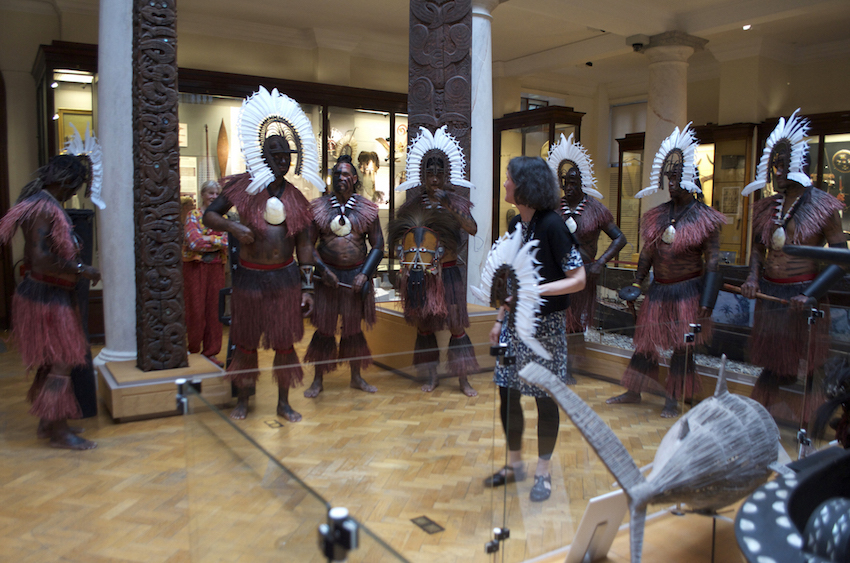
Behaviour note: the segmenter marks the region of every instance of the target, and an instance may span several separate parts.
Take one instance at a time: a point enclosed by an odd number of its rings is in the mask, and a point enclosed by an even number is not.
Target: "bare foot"
[[[421,389],[424,392],[431,392],[439,386],[439,379],[436,375],[432,375],[428,384],[422,386]]]
[[[52,424],[49,446],[56,448],[74,450],[89,450],[97,447],[96,443],[80,437],[70,431],[65,421],[60,421]]]
[[[236,406],[230,413],[230,418],[237,420],[244,420],[247,416],[248,408],[248,404],[247,400],[243,401],[239,399]]]
[[[361,376],[352,376],[350,387],[354,389],[358,389],[370,393],[374,393],[377,391],[377,387],[367,383]]]
[[[323,385],[321,380],[314,379],[313,383],[311,385],[304,393],[304,397],[309,398],[314,398],[318,396],[323,390]]]
[[[460,388],[463,394],[468,397],[475,397],[478,395],[477,391],[473,388],[466,377],[464,376],[459,378],[459,382]]]
[[[661,418],[675,418],[679,416],[678,405],[676,399],[666,398],[665,405],[661,413]]]
[[[641,402],[641,394],[636,392],[628,391],[620,395],[607,399],[606,402],[608,404],[636,404]]]
[[[286,420],[290,422],[297,422],[301,421],[302,415],[295,411],[289,404],[283,403],[279,403],[277,409],[277,415],[282,417]]]
[[[37,430],[37,438],[42,439],[46,439],[51,437],[51,432],[50,423],[43,419],[40,419],[39,424]],[[74,434],[79,434],[84,433],[85,429],[81,427],[68,426],[67,429],[70,432]]]

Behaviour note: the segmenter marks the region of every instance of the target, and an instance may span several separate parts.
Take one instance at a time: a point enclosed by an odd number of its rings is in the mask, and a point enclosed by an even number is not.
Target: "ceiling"
[[[539,87],[550,85],[553,91],[576,94],[588,93],[603,83],[615,90],[646,82],[646,57],[633,51],[626,38],[640,34],[650,36],[675,29],[707,40],[706,50],[690,59],[689,76],[708,78],[719,73],[718,61],[757,55],[771,57],[793,64],[850,54],[850,0],[488,0],[497,6],[492,12],[493,59],[495,76],[514,77]],[[354,56],[407,64],[409,4],[402,0],[242,0],[178,0],[178,32],[237,37],[267,43],[307,48],[326,47],[347,50]],[[59,10],[97,9],[97,0],[48,0]],[[746,24],[753,26],[748,32],[741,28]]]

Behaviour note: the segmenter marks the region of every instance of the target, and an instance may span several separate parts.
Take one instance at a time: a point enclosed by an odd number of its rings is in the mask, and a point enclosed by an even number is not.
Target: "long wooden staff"
[[[756,293],[756,298],[768,301],[779,303],[785,305],[789,304],[788,300],[772,296],[759,292]],[[740,287],[725,283],[723,285],[723,289],[727,291],[739,294],[742,294],[742,291]]]

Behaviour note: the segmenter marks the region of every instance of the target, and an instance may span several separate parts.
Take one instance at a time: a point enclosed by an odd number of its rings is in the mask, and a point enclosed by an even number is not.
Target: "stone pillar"
[[[95,364],[102,365],[107,362],[132,360],[136,358],[136,332],[134,230],[132,91],[132,0],[112,0],[100,3],[99,28],[98,79],[98,134],[103,152],[103,197],[107,209],[98,212],[99,261],[102,270],[106,345],[95,360]]]
[[[470,199],[474,206],[473,214],[478,226],[477,237],[470,237],[468,251],[468,270],[467,299],[470,303],[475,301],[470,288],[479,285],[481,269],[486,258],[492,236],[492,213],[493,199],[492,195],[493,175],[493,102],[492,39],[491,34],[492,10],[505,0],[472,0],[471,91],[471,145],[469,157],[470,180],[476,188],[470,192]]]
[[[677,127],[682,128],[687,124],[687,60],[697,50],[702,50],[708,41],[677,31],[670,31],[651,37],[650,43],[643,51],[649,60],[649,85],[644,156],[643,182],[640,189],[648,187],[653,158],[664,139]],[[641,208],[643,213],[670,198],[666,192],[658,192],[643,199]]]

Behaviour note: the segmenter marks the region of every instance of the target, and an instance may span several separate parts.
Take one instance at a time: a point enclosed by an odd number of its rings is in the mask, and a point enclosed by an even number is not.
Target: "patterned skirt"
[[[549,395],[544,389],[530,384],[521,379],[518,374],[528,363],[535,362],[549,370],[560,380],[566,384],[568,377],[567,360],[566,311],[557,311],[544,316],[540,319],[534,336],[552,356],[552,360],[544,360],[524,344],[513,327],[508,327],[507,323],[503,324],[500,340],[507,343],[506,355],[515,357],[516,361],[514,365],[503,366],[501,361],[494,371],[494,381],[497,385],[517,390],[523,395],[535,397],[545,397]]]

